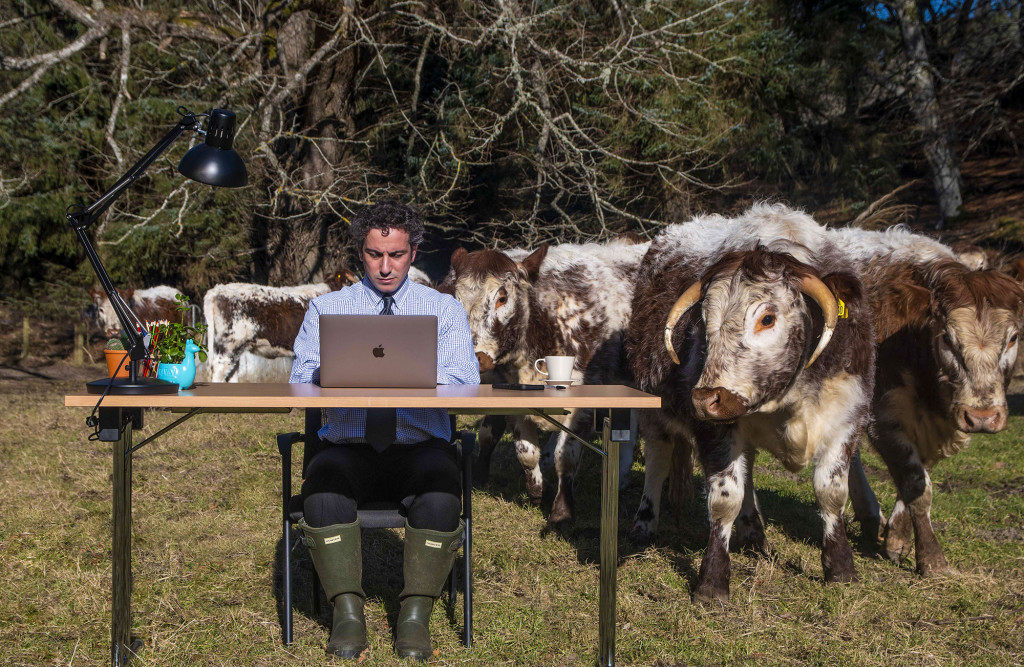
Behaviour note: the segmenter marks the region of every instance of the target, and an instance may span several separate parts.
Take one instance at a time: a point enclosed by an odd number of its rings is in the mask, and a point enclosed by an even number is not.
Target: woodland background
[[[801,206],[826,224],[882,225],[899,222],[1016,253],[1024,217],[1024,19],[1019,1],[949,0],[829,1],[581,0],[571,2],[322,0],[147,1],[1,0],[0,13],[0,297],[5,323],[16,328],[22,314],[60,322],[78,319],[95,278],[63,215],[68,204],[90,204],[177,121],[179,105],[199,113],[218,106],[238,112],[236,147],[249,165],[250,187],[223,191],[185,180],[174,168],[189,143],[183,138],[90,231],[117,286],[173,284],[197,299],[213,284],[237,280],[279,285],[312,282],[357,263],[346,247],[348,221],[362,205],[388,197],[414,203],[430,222],[419,262],[435,280],[444,274],[453,247],[530,247],[543,242],[598,240],[629,231],[649,238],[662,226],[701,212],[731,213],[761,198]]]

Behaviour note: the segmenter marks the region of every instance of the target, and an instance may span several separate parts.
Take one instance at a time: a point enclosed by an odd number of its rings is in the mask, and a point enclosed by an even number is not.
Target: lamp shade
[[[177,168],[182,175],[202,183],[218,187],[242,187],[247,185],[248,179],[246,167],[241,158],[232,148],[235,126],[235,114],[229,110],[213,109],[210,113],[210,119],[205,143],[194,146],[181,160]]]

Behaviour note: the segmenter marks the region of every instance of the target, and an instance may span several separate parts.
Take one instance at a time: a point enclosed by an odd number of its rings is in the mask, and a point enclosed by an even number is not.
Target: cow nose
[[[494,369],[494,363],[491,357],[485,353],[481,352],[476,352],[476,356],[479,364],[479,371],[484,372],[489,371]]]
[[[965,408],[961,414],[961,430],[970,433],[996,433],[1002,430],[1006,424],[1006,411],[998,408],[990,409],[985,409]]]
[[[746,402],[739,396],[733,392],[723,387],[715,387],[713,388],[695,388],[691,393],[691,398],[698,419],[709,420],[731,420],[743,415],[746,411]]]

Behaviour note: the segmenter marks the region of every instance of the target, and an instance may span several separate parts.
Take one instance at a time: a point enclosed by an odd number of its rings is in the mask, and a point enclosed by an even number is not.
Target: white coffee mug
[[[548,380],[555,381],[563,381],[568,382],[572,380],[572,374],[575,356],[547,356],[535,361],[535,370],[542,375],[546,375]],[[540,363],[544,363],[547,370],[543,371],[540,367]]]

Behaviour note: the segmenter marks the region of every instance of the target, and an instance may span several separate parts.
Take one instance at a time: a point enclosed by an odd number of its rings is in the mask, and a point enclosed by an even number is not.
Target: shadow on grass
[[[694,478],[695,496],[682,502],[678,509],[672,508],[664,495],[659,520],[659,530],[653,544],[635,540],[629,531],[643,492],[644,473],[639,465],[629,472],[629,485],[619,495],[618,540],[618,558],[620,563],[652,548],[661,550],[679,576],[687,578],[692,591],[696,583],[701,557],[708,541],[709,532],[702,477],[698,472]],[[575,483],[576,517],[571,524],[560,526],[547,526],[540,531],[540,537],[563,539],[575,548],[579,563],[597,567],[600,561],[600,495],[602,471],[602,458],[584,449]],[[823,527],[816,501],[788,492],[761,486],[757,491],[760,506],[766,523],[781,531],[787,538],[820,549],[823,541]],[[503,439],[495,449],[488,482],[479,489],[500,500],[528,508],[533,507],[526,495],[524,477],[510,441]],[[851,547],[862,557],[872,559],[881,557],[877,540],[862,533],[862,528],[857,522],[847,522]],[[549,516],[558,481],[551,469],[542,465],[545,479],[545,490],[540,509],[544,516]]]
[[[619,495],[618,530],[618,560],[620,564],[652,548],[666,548],[666,554],[676,571],[693,585],[699,558],[694,554],[705,547],[708,537],[703,497],[684,500],[678,511],[670,507],[667,501],[660,515],[660,532],[653,545],[634,540],[629,529],[643,493],[644,475],[642,468],[635,467],[629,472],[628,485]],[[579,563],[598,568],[600,560],[601,492],[603,457],[584,448],[574,486],[575,502],[575,520],[567,524],[547,525],[538,532],[541,539],[561,539],[573,546]],[[524,474],[510,439],[504,437],[494,449],[488,481],[476,488],[496,499],[533,511],[534,507],[526,493]],[[544,447],[541,462],[545,485],[543,497],[539,509],[543,516],[549,516],[557,488],[557,477],[554,471],[549,447]],[[702,478],[697,476],[694,483],[698,489],[702,486]]]

